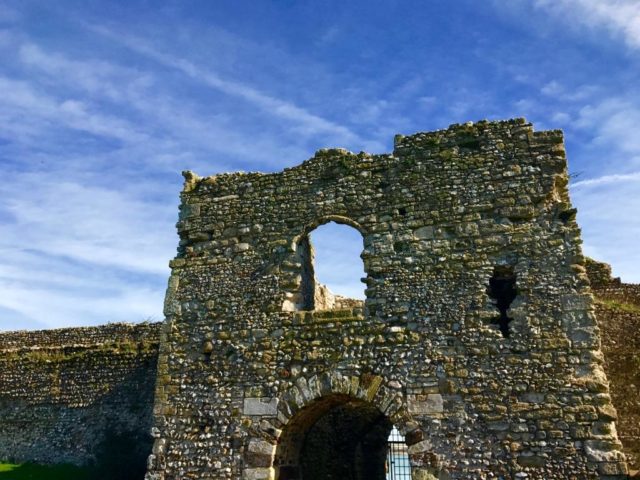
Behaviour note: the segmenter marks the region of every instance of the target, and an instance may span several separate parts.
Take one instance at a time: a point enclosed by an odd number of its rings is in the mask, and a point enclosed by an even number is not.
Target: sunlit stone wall
[[[299,420],[329,399],[353,398],[377,408],[406,436],[414,478],[501,478],[554,479],[622,478],[626,470],[616,432],[591,296],[580,247],[580,235],[567,191],[567,169],[561,131],[537,132],[524,120],[454,125],[445,130],[396,138],[393,154],[355,154],[339,149],[322,150],[303,164],[276,174],[238,173],[201,178],[187,171],[178,225],[180,244],[167,291],[154,411],[155,442],[146,479],[270,479],[295,470],[296,457],[286,449]],[[313,228],[332,219],[361,231],[367,290],[364,309],[306,313],[299,310],[308,287],[299,247]]]
[[[611,276],[611,269],[609,265],[588,259],[587,266],[593,292],[596,297],[596,312],[602,340],[602,347],[605,357],[605,370],[611,385],[612,402],[617,410],[617,419],[616,423],[618,435],[624,446],[623,451],[627,454],[629,467],[633,470],[640,470],[640,353],[640,289],[640,284],[626,284]]]

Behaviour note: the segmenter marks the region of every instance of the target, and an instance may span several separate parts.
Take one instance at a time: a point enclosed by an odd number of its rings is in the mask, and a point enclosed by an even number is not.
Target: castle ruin
[[[159,333],[152,426],[153,442],[145,480],[212,479],[276,480],[384,479],[387,439],[393,427],[404,440],[413,479],[626,479],[627,468],[615,427],[616,414],[609,391],[579,231],[567,191],[568,177],[562,134],[558,131],[537,132],[522,119],[459,125],[441,131],[396,137],[393,154],[373,155],[336,149],[321,150],[303,164],[276,174],[238,173],[201,178],[186,171],[178,227],[180,242],[165,300],[165,319]],[[330,220],[350,226],[362,235],[366,291],[365,302],[329,302],[315,279],[309,233]],[[18,398],[0,391],[1,399]]]

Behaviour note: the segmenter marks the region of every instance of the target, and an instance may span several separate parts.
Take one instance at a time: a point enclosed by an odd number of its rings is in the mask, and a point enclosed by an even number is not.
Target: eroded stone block
[[[267,398],[263,397],[261,398],[245,398],[243,405],[243,414],[251,416],[276,416],[278,411],[278,398]]]

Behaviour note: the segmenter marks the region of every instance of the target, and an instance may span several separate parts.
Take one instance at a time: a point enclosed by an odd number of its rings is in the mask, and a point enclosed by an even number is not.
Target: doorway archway
[[[276,449],[274,463],[276,480],[385,480],[394,478],[389,459],[394,457],[390,451],[390,432],[398,432],[390,418],[371,402],[343,394],[332,394],[315,400],[297,413],[284,428]],[[403,479],[411,479],[411,470],[409,466],[404,472]]]
[[[316,400],[295,415],[284,429],[277,448],[275,457],[276,479],[281,480],[386,480],[387,440],[393,425],[390,419],[373,404],[360,399],[341,394],[334,394]]]
[[[374,374],[346,375],[333,371],[307,377],[298,377],[270,406],[274,415],[271,421],[263,416],[259,431],[245,441],[243,477],[268,480],[303,480],[326,479],[367,480],[389,480],[386,462],[399,460],[389,457],[389,435],[394,425],[402,437],[406,467],[403,475],[390,477],[394,479],[410,479],[414,475],[432,472],[432,468],[424,468],[425,452],[429,446],[425,443],[419,422],[407,409],[407,402],[402,390],[388,387],[383,377]],[[332,464],[331,468],[316,469],[317,462],[328,462]],[[339,437],[344,437],[341,445]],[[397,450],[391,454],[397,456]]]

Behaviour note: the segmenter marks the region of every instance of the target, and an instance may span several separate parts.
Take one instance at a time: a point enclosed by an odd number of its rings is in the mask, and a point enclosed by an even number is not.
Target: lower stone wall
[[[0,333],[0,460],[87,465],[110,464],[110,479],[143,478],[146,458],[151,451],[152,441],[150,434],[159,338],[161,323],[132,325],[114,324],[97,327]],[[617,430],[632,469],[640,470],[640,327],[640,285],[625,284],[611,277],[609,266],[590,261],[589,272],[596,301],[596,308],[611,396],[618,413]]]
[[[640,290],[640,284],[625,284],[611,277],[611,268],[606,264],[590,261],[588,266],[593,292],[596,298],[596,314],[601,332],[602,348],[605,358],[604,366],[610,385],[610,394],[618,415],[616,423],[619,438],[623,443],[624,451],[628,458],[629,467],[633,470],[640,470],[640,353]]]
[[[79,328],[31,332],[10,332],[0,334],[0,460],[17,462],[62,463],[96,467],[107,478],[143,478],[152,443],[150,434],[158,349],[160,324],[111,324],[99,327]]]

